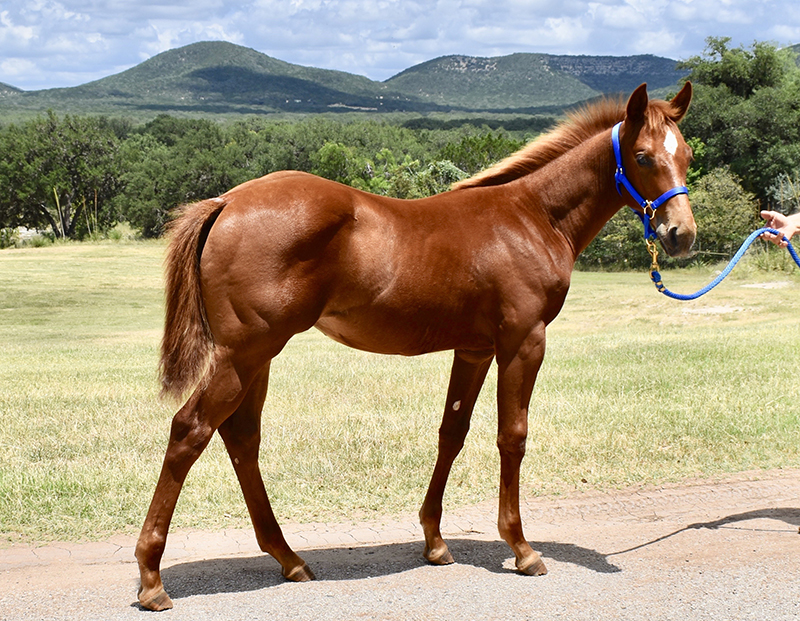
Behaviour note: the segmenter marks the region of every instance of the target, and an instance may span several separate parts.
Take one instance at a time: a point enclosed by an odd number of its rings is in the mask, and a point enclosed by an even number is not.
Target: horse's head
[[[677,126],[687,111],[692,95],[691,83],[687,82],[681,91],[669,102],[649,100],[645,83],[637,88],[628,100],[625,119],[618,130],[620,154],[628,184],[618,178],[627,190],[622,193],[630,207],[644,216],[645,225],[654,222],[653,230],[669,256],[687,256],[692,246],[696,233],[696,226],[685,186],[687,170],[692,157],[691,149],[684,140]]]

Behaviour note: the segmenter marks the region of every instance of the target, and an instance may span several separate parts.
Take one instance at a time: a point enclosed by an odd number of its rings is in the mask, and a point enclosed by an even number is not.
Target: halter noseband
[[[655,232],[651,226],[650,222],[657,208],[673,197],[679,194],[688,194],[688,188],[684,186],[677,186],[667,191],[653,201],[646,200],[638,193],[626,175],[622,160],[619,133],[622,121],[612,128],[612,141],[616,162],[615,180],[618,193],[622,194],[620,186],[624,186],[631,196],[643,209],[642,213],[632,209],[642,222],[644,229],[644,240],[651,240],[657,237]]]

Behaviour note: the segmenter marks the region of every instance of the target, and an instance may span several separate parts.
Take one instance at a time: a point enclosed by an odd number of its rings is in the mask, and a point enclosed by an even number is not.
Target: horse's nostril
[[[686,226],[680,226],[676,225],[669,227],[664,238],[662,240],[665,250],[672,256],[688,256],[695,239],[695,234],[694,229]]]
[[[674,226],[669,229],[668,233],[668,237],[669,243],[671,247],[677,249],[679,244],[678,235],[678,226]]]

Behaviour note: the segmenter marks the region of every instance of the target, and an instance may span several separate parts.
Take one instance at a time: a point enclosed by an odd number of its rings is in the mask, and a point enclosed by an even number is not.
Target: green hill
[[[622,57],[580,55],[582,56],[548,56],[548,63],[551,69],[573,76],[586,86],[605,94],[630,93],[643,82],[647,82],[649,89],[653,91],[673,88],[687,72],[676,69],[676,60],[650,55],[642,55]]]
[[[388,80],[386,84],[411,96],[440,105],[452,105],[468,109],[507,109],[565,105],[588,99],[600,94],[571,75],[550,70],[546,54],[514,54],[509,56],[490,58],[479,58],[464,56],[448,56],[432,60],[409,69]]]
[[[628,91],[646,80],[654,88],[674,86],[682,74],[675,70],[675,61],[651,56],[620,57],[556,56],[541,54],[516,54],[492,58],[449,56],[422,63],[380,83],[345,72],[305,67],[278,60],[251,49],[226,42],[203,42],[164,52],[124,72],[76,87],[25,92],[0,83],[0,111],[11,116],[53,110],[60,113],[96,113],[150,117],[160,113],[207,115],[269,114],[279,112],[312,113],[346,111],[385,112],[485,112],[489,111],[528,112],[544,107],[556,110],[607,92]]]
[[[388,80],[387,85],[408,95],[444,106],[448,105],[471,109],[491,110],[514,109],[569,105],[607,93],[630,92],[643,82],[647,82],[652,89],[674,87],[685,73],[678,71],[674,60],[652,56],[615,57],[563,56],[520,53],[502,57],[480,58],[464,56],[448,56],[432,60],[409,69]]]
[[[17,88],[7,84],[0,82],[0,97],[4,97],[8,95],[15,95],[22,92],[21,90]]]
[[[343,72],[298,66],[275,59],[251,49],[225,42],[202,42],[162,53],[124,72],[76,87],[17,93],[17,97],[8,98],[7,104],[14,104],[23,109],[52,109],[69,112],[135,112],[262,113],[281,111],[302,112],[318,112],[334,108],[379,108],[381,85],[363,77]]]

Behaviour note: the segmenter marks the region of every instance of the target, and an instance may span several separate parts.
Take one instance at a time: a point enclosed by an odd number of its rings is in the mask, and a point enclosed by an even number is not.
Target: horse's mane
[[[611,128],[625,118],[625,102],[621,99],[606,98],[567,113],[567,118],[555,127],[518,151],[491,167],[453,185],[452,189],[499,185],[515,180],[536,170],[551,162],[599,133]],[[665,118],[670,118],[675,113],[668,102],[651,100],[648,108],[647,121],[651,123],[663,122]]]

